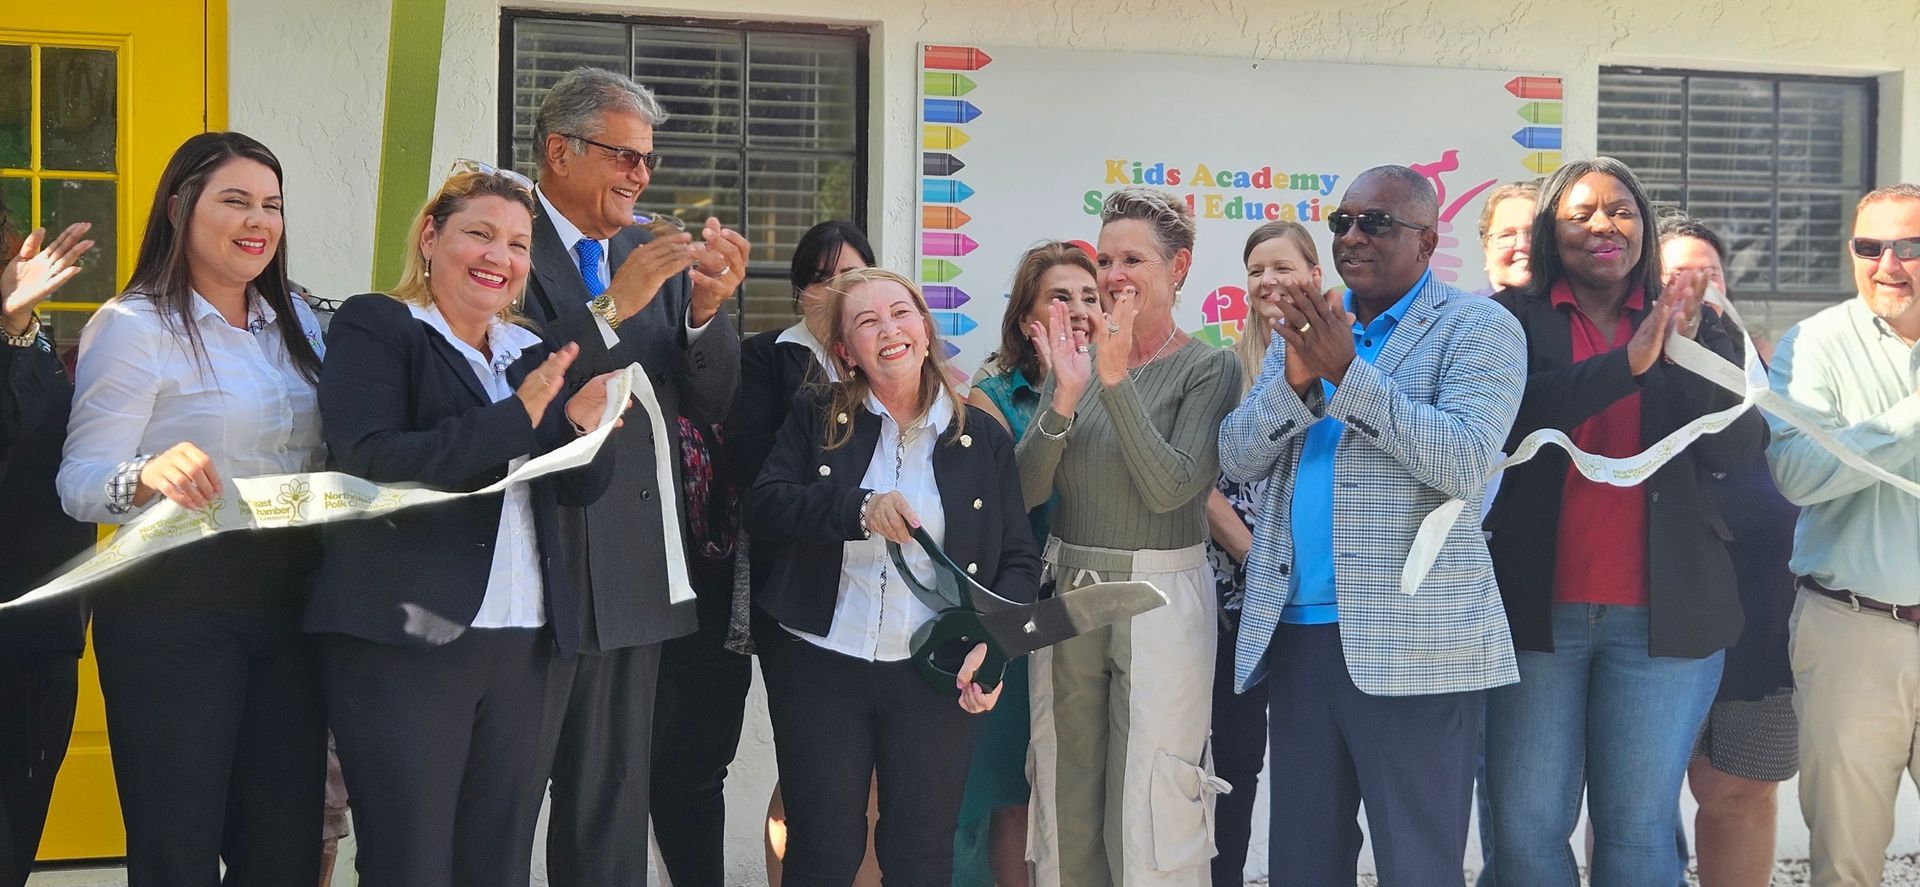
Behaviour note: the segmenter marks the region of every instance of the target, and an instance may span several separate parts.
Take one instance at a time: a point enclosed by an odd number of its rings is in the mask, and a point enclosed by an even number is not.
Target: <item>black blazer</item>
[[[751,496],[745,520],[757,548],[765,542],[778,545],[770,578],[753,603],[781,624],[816,636],[829,633],[838,599],[844,544],[864,537],[858,514],[868,490],[857,486],[871,461],[880,436],[881,418],[864,408],[854,409],[852,440],[834,451],[824,451],[827,409],[831,388],[806,388],[796,398]],[[958,565],[979,568],[974,579],[1007,599],[1034,601],[1042,565],[1026,516],[1010,435],[981,409],[966,406],[964,436],[955,440],[951,428],[939,435],[932,461],[946,522],[943,548]]]
[[[1649,653],[1654,656],[1700,658],[1730,646],[1741,635],[1743,620],[1735,573],[1726,545],[1732,536],[1705,490],[1711,472],[1729,472],[1762,457],[1768,435],[1762,417],[1750,410],[1720,433],[1705,436],[1679,454],[1646,481],[1648,586],[1650,610]],[[1589,360],[1573,363],[1570,314],[1552,307],[1548,294],[1507,290],[1493,297],[1517,317],[1528,341],[1528,380],[1519,413],[1506,445],[1508,452],[1526,435],[1546,427],[1568,432],[1627,395],[1641,393],[1641,443],[1647,447],[1698,416],[1734,406],[1740,398],[1663,359],[1637,380],[1630,371],[1626,342]],[[1486,523],[1495,572],[1518,649],[1552,652],[1551,612],[1561,494],[1570,459],[1558,448],[1547,448],[1531,461],[1507,470]],[[1705,311],[1696,341],[1721,356],[1738,363],[1741,352],[1712,311]],[[1653,303],[1630,314],[1636,330]]]
[[[727,449],[721,468],[734,485],[742,491],[750,490],[760,474],[773,447],[777,433],[785,421],[801,385],[826,381],[813,352],[802,344],[777,341],[783,329],[756,334],[742,343],[739,394],[725,426]],[[751,588],[757,595],[764,586],[773,566],[779,547],[769,539],[766,544],[749,545]]]
[[[446,490],[475,490],[505,477],[510,459],[553,450],[574,437],[563,408],[573,384],[556,397],[536,430],[518,397],[492,402],[464,357],[434,329],[412,316],[407,305],[377,292],[349,298],[331,321],[318,401],[332,468],[380,483],[411,482]],[[415,507],[377,519],[325,524],[321,567],[303,625],[308,632],[337,632],[388,644],[432,647],[452,642],[468,629],[484,598],[504,501],[503,493]],[[530,491],[549,620],[562,653],[580,649],[580,625],[575,619],[581,539],[563,534],[561,514],[591,504],[606,488],[617,457],[606,445],[588,467],[535,480]],[[555,348],[551,339],[527,350],[507,373],[515,386]]]
[[[0,344],[0,538],[7,540],[7,554],[0,556],[0,601],[11,600],[38,586],[69,559],[86,551],[94,538],[93,526],[75,521],[64,512],[53,483],[61,460],[73,386],[60,360],[43,338],[34,347],[18,348]],[[52,655],[79,656],[84,647],[85,597],[70,594],[66,598],[0,614],[0,658]]]
[[[740,364],[738,335],[724,307],[691,345],[684,329],[691,298],[691,279],[685,272],[669,280],[647,307],[617,327],[618,342],[609,349],[587,304],[590,300],[575,257],[563,244],[543,205],[535,218],[531,276],[524,297],[524,310],[561,342],[577,342],[582,350],[577,364],[593,375],[638,363],[645,369],[661,405],[670,453],[680,453],[677,416],[685,415],[700,425],[723,421],[734,397]],[[652,433],[645,411],[635,406],[607,446],[619,454],[619,463],[606,494],[586,510],[561,514],[562,533],[585,541],[589,574],[576,603],[585,651],[599,651],[655,643],[693,632],[698,619],[692,602],[677,608],[670,603],[659,496],[670,496],[679,508],[684,536],[686,504],[680,490],[681,460],[673,459],[674,490],[657,490]],[[649,233],[637,226],[622,230],[609,241],[609,268],[618,270],[634,248],[652,239]]]

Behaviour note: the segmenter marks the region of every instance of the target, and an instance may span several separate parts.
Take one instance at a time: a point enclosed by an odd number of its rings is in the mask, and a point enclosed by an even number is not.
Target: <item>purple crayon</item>
[[[941,256],[950,257],[965,256],[980,245],[966,234],[951,232],[927,231],[922,233],[922,255],[927,256]]]
[[[958,287],[949,285],[929,285],[924,288],[923,293],[930,309],[956,309],[970,301],[970,295]]]

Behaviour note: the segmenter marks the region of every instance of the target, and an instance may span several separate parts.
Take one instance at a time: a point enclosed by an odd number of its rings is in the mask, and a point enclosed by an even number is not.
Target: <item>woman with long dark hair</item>
[[[71,419],[57,486],[66,511],[81,521],[122,524],[162,497],[216,520],[230,478],[318,469],[322,446],[316,388],[322,349],[318,324],[304,302],[291,297],[287,283],[281,167],[265,145],[237,132],[194,135],[177,150],[161,175],[129,286],[94,315],[82,334]],[[226,533],[143,564],[95,595],[94,636],[128,851],[130,885],[208,884],[224,875],[228,884],[307,884],[318,879],[325,754],[323,714],[313,657],[297,623],[308,595],[318,547],[308,530]]]
[[[1722,674],[1723,651],[1742,634],[1742,609],[1724,523],[1705,491],[1712,473],[1735,470],[1759,457],[1767,435],[1760,416],[1749,411],[1722,432],[1701,437],[1636,487],[1589,482],[1557,448],[1507,471],[1485,527],[1516,650],[1521,682],[1489,691],[1486,758],[1499,878],[1503,883],[1571,887],[1580,881],[1569,845],[1584,789],[1596,837],[1591,873],[1594,887],[1638,887],[1681,880],[1674,848],[1675,804],[1694,741]],[[1543,185],[1530,240],[1531,285],[1494,297],[1519,319],[1528,340],[1528,385],[1506,449],[1540,428],[1560,429],[1586,452],[1612,457],[1634,456],[1697,417],[1736,404],[1738,397],[1663,359],[1668,341],[1685,336],[1738,364],[1739,350],[1712,312],[1701,310],[1705,275],[1683,274],[1664,287],[1652,203],[1632,171],[1615,159],[1600,158],[1565,165]]]

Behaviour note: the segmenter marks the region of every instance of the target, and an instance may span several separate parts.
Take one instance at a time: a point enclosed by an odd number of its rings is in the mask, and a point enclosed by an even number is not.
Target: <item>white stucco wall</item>
[[[872,27],[870,230],[886,264],[902,268],[911,258],[917,163],[916,54],[922,42],[1025,45],[1278,59],[1549,70],[1566,77],[1568,155],[1592,154],[1598,67],[1611,63],[1744,71],[1874,75],[1880,80],[1879,180],[1920,181],[1920,89],[1910,88],[1907,72],[1920,67],[1920,4],[1910,0],[1623,0],[1581,4],[1518,0],[1406,0],[1362,6],[1330,0],[920,0],[836,0],[832,3],[785,0],[728,0],[685,6],[529,0],[515,7],[591,12],[834,23]],[[342,296],[368,289],[389,20],[387,0],[252,0],[231,4],[231,125],[261,138],[281,154],[288,172],[288,228],[295,277],[324,295]],[[449,0],[433,160],[435,171],[455,157],[496,157],[500,0]],[[730,881],[750,884],[761,867],[758,824],[773,773],[770,735],[757,688],[737,775],[730,787]],[[1789,788],[1782,811],[1782,854],[1804,855],[1806,838]],[[1088,96],[1114,126],[1154,126],[1131,113],[1124,95]],[[1913,826],[1920,809],[1908,791],[1896,849],[1920,850]],[[1278,132],[1313,123],[1250,107]],[[1301,90],[1338,89],[1338,84],[1302,83]],[[1059,134],[1098,140],[1098,132]]]

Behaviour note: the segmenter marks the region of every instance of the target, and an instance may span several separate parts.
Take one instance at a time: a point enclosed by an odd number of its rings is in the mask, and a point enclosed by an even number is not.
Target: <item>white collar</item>
[[[490,319],[487,336],[490,355],[483,355],[455,334],[437,305],[421,305],[408,303],[408,307],[413,316],[423,321],[436,331],[452,346],[470,360],[480,366],[488,367],[496,374],[503,373],[525,350],[541,343],[539,336],[523,327],[503,321],[496,317]]]
[[[950,399],[942,387],[937,391],[935,400],[916,424],[915,428],[929,428],[937,435],[945,431],[952,418],[953,412]],[[866,407],[870,412],[894,421],[897,427],[901,424],[897,418],[893,417],[882,402],[870,390],[866,400]]]
[[[248,332],[260,332],[277,321],[277,313],[260,295],[257,290],[249,286],[246,292],[247,296]],[[190,290],[193,304],[193,314],[196,322],[202,318],[209,318],[223,325],[227,323],[224,317],[216,307],[196,290]]]
[[[534,192],[548,218],[555,228],[562,244],[570,255],[575,252],[575,246],[580,240],[587,239],[585,234],[563,214],[554,207],[537,184]],[[600,240],[604,255],[608,241]]]
[[[829,358],[824,346],[811,332],[803,319],[782,331],[776,339],[776,343],[793,343],[802,345],[808,349],[825,372],[829,381],[840,381],[839,373]]]

